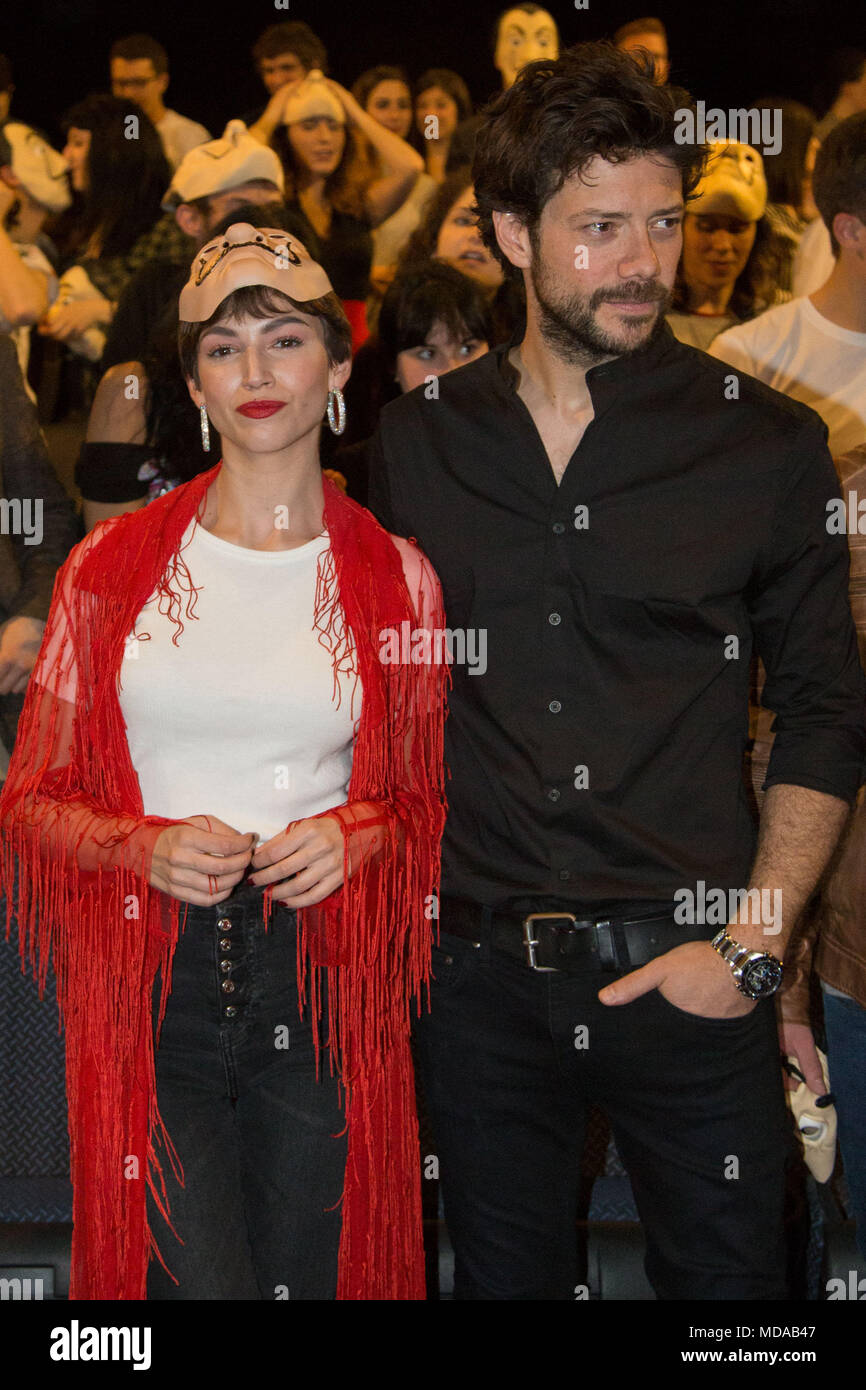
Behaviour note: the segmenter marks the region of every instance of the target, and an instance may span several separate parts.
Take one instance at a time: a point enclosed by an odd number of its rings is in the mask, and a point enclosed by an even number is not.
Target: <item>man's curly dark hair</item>
[[[604,41],[581,43],[563,52],[557,60],[541,60],[526,65],[513,84],[487,107],[476,140],[472,172],[481,237],[507,270],[513,269],[498,247],[492,220],[493,211],[515,212],[534,236],[544,206],[574,173],[580,175],[596,155],[613,163],[648,154],[662,155],[681,171],[686,199],[699,184],[707,148],[700,144],[676,143],[677,112],[692,107],[691,97],[682,89],[654,84],[650,66]]]

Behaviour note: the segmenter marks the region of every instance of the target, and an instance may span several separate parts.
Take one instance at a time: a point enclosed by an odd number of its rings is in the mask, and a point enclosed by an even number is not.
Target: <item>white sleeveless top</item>
[[[293,550],[261,551],[240,547],[210,534],[193,520],[184,535],[182,557],[198,592],[189,619],[184,595],[181,633],[152,597],[140,612],[126,644],[119,695],[133,766],[139,778],[145,814],[180,819],[199,814],[213,814],[241,833],[256,831],[265,842],[291,822],[345,803],[352,765],[354,735],[361,708],[361,687],[354,674],[341,676],[339,707],[335,695],[332,657],[313,625],[318,560],[329,544],[326,534]]]

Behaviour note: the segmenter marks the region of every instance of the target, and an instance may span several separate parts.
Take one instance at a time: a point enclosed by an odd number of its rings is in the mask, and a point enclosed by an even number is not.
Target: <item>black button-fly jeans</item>
[[[597,1103],[609,1116],[619,1153],[628,1170],[647,1243],[646,1272],[659,1299],[784,1299],[783,1209],[787,1124],[772,1000],[758,1003],[747,1017],[706,1019],[669,1004],[656,989],[627,1005],[604,1006],[597,991],[617,977],[590,965],[579,975],[537,973],[502,952],[447,934],[444,919],[440,946],[434,949],[431,1009],[417,1024],[418,1061],[438,1155],[446,1221],[455,1251],[455,1300],[562,1300],[575,1298],[578,1278],[576,1229],[579,1169],[588,1103]]]
[[[180,1284],[175,1286],[154,1258],[148,1272],[148,1299],[334,1299],[345,1157],[344,1121],[323,1041],[320,1056],[320,1080],[316,1080],[312,1024],[299,1016],[296,965],[296,913],[275,903],[268,930],[262,922],[262,889],[240,884],[231,897],[214,908],[191,907],[173,959],[172,982],[156,1058],[157,1099],[162,1118],[183,1166],[185,1187],[175,1181],[166,1153],[160,1151],[173,1221],[183,1246],[172,1235],[148,1194],[149,1218],[163,1257]],[[154,993],[154,1019],[159,995],[159,980]]]

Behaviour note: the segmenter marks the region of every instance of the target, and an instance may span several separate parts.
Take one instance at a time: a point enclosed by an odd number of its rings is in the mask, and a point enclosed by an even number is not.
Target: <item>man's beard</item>
[[[555,281],[545,275],[540,257],[535,253],[529,271],[539,310],[539,328],[544,339],[555,353],[573,365],[587,366],[611,357],[632,354],[645,346],[671,302],[672,293],[658,281],[630,280],[616,287],[601,287],[587,296],[578,294],[555,296]],[[601,304],[614,300],[637,302],[649,301],[647,307],[656,311],[650,326],[644,321],[625,322],[618,333],[606,331],[596,322],[595,311]]]

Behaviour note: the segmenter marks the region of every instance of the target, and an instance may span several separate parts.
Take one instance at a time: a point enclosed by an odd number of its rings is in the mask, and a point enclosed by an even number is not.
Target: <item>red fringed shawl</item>
[[[181,613],[194,620],[195,591],[178,549],[221,464],[139,510],[102,524],[76,547],[58,574],[40,656],[29,685],[0,809],[3,832],[0,884],[7,894],[6,936],[16,903],[21,953],[37,966],[41,989],[52,954],[65,1030],[74,1215],[70,1296],[74,1299],[144,1299],[147,1265],[156,1248],[147,1220],[146,1182],[164,1216],[170,1215],[156,1147],[163,1143],[176,1162],[156,1106],[151,1002],[157,969],[162,968],[162,1018],[182,905],[147,883],[153,846],[170,819],[145,816],[117,695],[126,638],[143,606],[157,591],[181,633]],[[324,522],[331,542],[320,566],[314,623],[332,654],[335,677],[357,670],[363,694],[347,803],[333,812],[343,827],[347,878],[324,903],[299,911],[299,977],[318,1010],[318,971],[329,969],[328,1045],[344,1090],[348,1135],[338,1286],[340,1300],[424,1298],[418,1139],[409,1038],[410,1017],[427,979],[432,916],[424,900],[436,890],[444,813],[442,734],[447,667],[433,661],[398,665],[381,661],[385,628],[401,633],[401,622],[440,629],[444,622],[436,580],[417,548],[401,543],[406,559],[375,520],[325,479]]]

